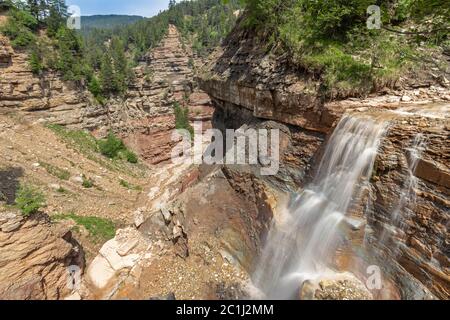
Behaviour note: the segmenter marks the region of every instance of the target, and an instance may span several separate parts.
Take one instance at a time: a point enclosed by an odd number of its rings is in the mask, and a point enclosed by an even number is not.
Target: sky
[[[160,10],[164,10],[168,8],[169,0],[66,0],[66,5],[77,5],[81,10],[81,15],[114,14],[139,15],[140,16],[150,17],[156,15]]]

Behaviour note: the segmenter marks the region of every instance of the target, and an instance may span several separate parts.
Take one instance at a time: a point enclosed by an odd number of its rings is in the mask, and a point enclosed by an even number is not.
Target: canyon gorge
[[[254,35],[238,24],[220,46],[206,58],[196,55],[175,25],[171,24],[159,45],[149,50],[134,69],[135,78],[122,97],[113,97],[101,104],[81,85],[63,80],[57,72],[48,71],[35,76],[27,63],[27,53],[13,48],[8,38],[0,35],[0,231],[0,299],[288,299],[409,299],[450,299],[449,217],[450,213],[450,109],[449,56],[442,56],[447,64],[446,72],[425,69],[419,78],[403,75],[393,88],[383,88],[364,97],[343,96],[338,99],[323,98],[318,80],[293,66],[287,57],[269,54]],[[255,165],[171,163],[172,151],[179,141],[172,137],[177,125],[174,102],[188,109],[190,124],[201,123],[204,131],[214,128],[226,135],[226,130],[279,130],[280,169],[276,175],[261,175],[262,161]],[[110,160],[90,149],[88,141],[106,138],[111,131],[139,156],[138,164]],[[25,217],[13,206],[19,184],[24,180],[31,181],[46,195],[46,206],[38,213]],[[91,226],[78,224],[82,217],[95,217],[114,222],[116,227],[107,238],[92,238]],[[77,286],[67,285],[71,266],[76,266]],[[374,269],[380,278],[379,286],[371,286]],[[202,146],[204,151],[212,141],[205,139]],[[86,180],[92,181],[92,186],[86,189]]]

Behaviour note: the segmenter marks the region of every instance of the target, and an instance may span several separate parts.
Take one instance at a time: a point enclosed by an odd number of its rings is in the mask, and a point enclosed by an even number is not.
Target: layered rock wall
[[[83,252],[71,235],[70,226],[50,224],[49,217],[36,215],[28,219],[23,218],[19,213],[11,212],[0,212],[0,266],[1,270],[0,277],[0,300],[21,300],[62,299],[71,293],[69,270],[69,266],[77,265],[82,273],[84,266],[84,259]]]
[[[0,35],[0,111],[4,112],[13,111],[21,111],[37,120],[41,119],[44,121],[74,127],[83,127],[85,122],[89,123],[91,117],[97,117],[96,109],[90,102],[85,90],[73,83],[63,81],[59,75],[53,72],[45,72],[39,76],[33,74],[29,66],[27,54],[10,48],[9,40]]]
[[[348,242],[337,252],[336,268],[345,271],[351,270],[362,280],[367,280],[366,267],[373,264],[382,266],[386,281],[382,290],[371,292],[375,298],[393,298],[416,299],[435,298],[448,299],[450,282],[448,242],[449,182],[448,117],[450,94],[447,81],[436,81],[427,76],[412,79],[405,76],[393,90],[387,89],[364,98],[350,98],[338,101],[325,101],[320,95],[318,81],[301,70],[291,67],[287,56],[274,57],[267,53],[257,39],[244,30],[237,29],[221,49],[215,52],[209,64],[205,66],[199,80],[201,88],[210,95],[216,108],[212,124],[219,129],[254,128],[268,127],[279,128],[281,133],[280,146],[281,165],[279,173],[272,177],[259,177],[287,194],[298,191],[314,176],[323,153],[326,142],[343,114],[356,113],[369,117],[384,114],[391,124],[381,144],[370,187],[350,213]],[[418,133],[426,140],[425,152],[420,155],[412,175],[408,168],[411,155],[408,150]],[[436,105],[431,103],[441,101],[439,116],[433,113]],[[230,170],[239,172],[239,168],[231,167]]]

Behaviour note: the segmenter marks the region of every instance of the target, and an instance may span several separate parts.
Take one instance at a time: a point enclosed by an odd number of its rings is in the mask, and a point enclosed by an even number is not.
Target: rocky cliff
[[[171,141],[171,132],[175,128],[174,101],[189,108],[191,120],[203,122],[204,128],[209,128],[212,112],[210,99],[206,94],[197,88],[194,78],[196,59],[188,47],[184,44],[175,26],[170,25],[167,34],[158,46],[149,52],[139,66],[134,69],[135,79],[130,85],[124,97],[115,97],[108,99],[104,105],[100,105],[82,85],[65,81],[55,72],[45,72],[36,76],[30,70],[27,53],[12,49],[7,38],[0,36],[0,112],[22,112],[28,118],[45,123],[59,124],[73,128],[82,128],[90,130],[103,137],[110,129],[119,134],[151,164],[156,164],[170,159],[170,151],[176,142]]]
[[[151,50],[137,68],[135,68],[136,80],[127,91],[125,100],[113,100],[108,103],[110,127],[122,135],[130,145],[134,146],[145,159],[154,164],[170,159],[171,151],[176,142],[171,140],[171,135],[175,125],[174,103],[178,102],[181,106],[189,107],[191,120],[203,122],[205,129],[209,127],[212,113],[211,103],[209,98],[205,93],[198,89],[194,79],[194,56],[187,46],[183,43],[180,35],[175,26],[170,25],[167,34],[159,46]]]
[[[448,299],[450,292],[448,241],[449,197],[448,118],[450,93],[446,74],[432,76],[426,71],[421,77],[412,79],[406,75],[391,89],[384,89],[365,98],[349,98],[336,101],[327,101],[320,95],[318,80],[291,66],[287,56],[276,57],[268,54],[261,43],[247,31],[238,27],[220,49],[215,52],[201,74],[199,80],[201,88],[211,96],[215,109],[213,125],[218,128],[279,128],[281,132],[280,152],[281,168],[275,177],[260,177],[253,171],[254,176],[269,183],[273,188],[286,192],[296,192],[311,180],[323,153],[325,144],[342,115],[355,113],[386,118],[390,125],[388,132],[382,142],[376,162],[370,189],[360,201],[360,205],[352,209],[348,246],[338,250],[335,267],[344,271],[352,270],[362,280],[367,280],[365,268],[371,264],[381,265],[386,279],[383,289],[371,293],[377,298],[425,299],[430,297]],[[425,152],[418,154],[412,152],[414,140],[418,135],[426,141]],[[416,165],[411,173],[412,154],[416,155]],[[239,175],[241,168],[229,168],[234,174]],[[441,101],[443,105],[430,104]]]
[[[21,111],[36,120],[40,119],[47,122],[59,124],[67,126],[80,127],[89,126],[91,116],[96,118],[95,106],[92,105],[85,90],[73,83],[63,81],[59,75],[53,72],[45,72],[39,76],[33,74],[30,69],[28,61],[28,54],[12,49],[7,38],[0,36],[0,108],[1,112]]]
[[[70,226],[62,224],[55,225],[51,224],[48,216],[37,215],[25,220],[19,212],[0,212],[0,299],[6,300],[62,299],[71,293],[69,284],[69,266],[78,266],[81,271],[84,267],[84,254],[80,246],[72,237]]]

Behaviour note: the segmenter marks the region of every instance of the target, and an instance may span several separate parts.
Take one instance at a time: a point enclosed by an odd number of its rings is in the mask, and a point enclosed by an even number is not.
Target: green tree
[[[114,92],[116,91],[117,86],[115,82],[114,69],[113,71],[112,61],[111,57],[108,51],[104,54],[101,64],[100,73],[100,82],[102,89],[102,90],[105,95],[109,95]]]
[[[129,73],[128,63],[127,59],[125,55],[125,48],[122,41],[115,36],[111,41],[110,49],[112,57],[113,64],[114,70],[114,82],[116,86],[116,91],[120,93],[124,93],[126,91],[128,83]]]
[[[40,74],[43,69],[42,60],[42,59],[39,53],[35,48],[30,54],[29,63],[31,69],[34,74]]]

